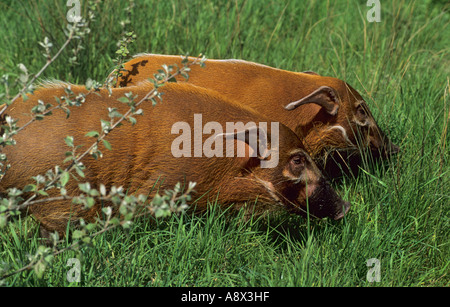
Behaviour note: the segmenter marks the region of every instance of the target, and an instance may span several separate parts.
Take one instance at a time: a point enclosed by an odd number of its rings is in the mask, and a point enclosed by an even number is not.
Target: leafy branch
[[[109,108],[109,116],[112,121],[101,120],[102,132],[92,131],[88,132],[86,136],[97,139],[81,154],[75,155],[76,151],[80,147],[73,144],[73,137],[67,136],[65,139],[66,144],[73,150],[65,153],[67,157],[64,162],[72,160],[69,166],[64,169],[58,166],[55,167],[55,171],[49,170],[45,176],[40,175],[33,177],[37,185],[29,184],[21,191],[16,188],[8,189],[8,198],[1,199],[0,211],[3,215],[0,219],[0,226],[5,223],[5,219],[12,212],[16,214],[30,205],[36,197],[49,195],[46,191],[52,188],[60,188],[64,194],[64,188],[68,181],[70,172],[76,171],[80,177],[84,177],[84,166],[81,161],[86,156],[90,154],[96,159],[102,157],[102,154],[98,148],[99,143],[102,141],[106,148],[112,149],[110,143],[104,138],[113,130],[121,125],[124,120],[128,120],[131,124],[135,124],[136,120],[132,115],[141,115],[143,110],[136,108],[146,101],[151,101],[154,106],[157,102],[156,98],[161,99],[161,94],[157,89],[174,78],[179,75],[186,76],[192,65],[202,65],[206,59],[202,54],[193,61],[189,62],[187,56],[183,61],[183,67],[177,68],[175,72],[172,72],[175,66],[171,66],[163,65],[163,70],[159,70],[150,81],[154,84],[154,88],[138,101],[134,100],[138,97],[129,92],[118,100],[125,103],[130,107],[124,114],[120,114],[116,108]],[[41,116],[50,115],[52,110],[56,108],[67,109],[68,115],[71,114],[66,107],[71,105],[78,106],[85,102],[85,99],[88,94],[78,95],[73,101],[70,95],[64,98],[64,104],[58,101],[58,105],[54,107],[50,104],[39,101],[37,107],[33,107],[32,112],[37,113],[33,119],[20,128],[15,127],[15,121],[7,116],[7,122],[10,123],[9,127],[2,126],[14,132],[9,133],[13,135],[36,120]],[[19,197],[24,192],[35,192],[26,201]],[[44,105],[46,111],[41,113],[35,111]],[[65,92],[73,95],[69,85]],[[40,184],[44,186],[39,190]]]
[[[98,220],[94,223],[87,224],[81,219],[81,228],[74,231],[72,235],[74,242],[67,248],[58,251],[57,247],[62,241],[57,233],[50,234],[53,250],[44,246],[40,246],[35,254],[30,258],[30,263],[16,271],[2,274],[0,280],[23,271],[33,269],[38,277],[42,277],[45,270],[57,254],[69,249],[74,249],[82,244],[89,244],[94,237],[116,227],[128,228],[134,219],[144,215],[151,214],[157,218],[184,211],[190,198],[190,194],[195,187],[195,183],[190,183],[185,192],[181,194],[181,185],[178,183],[173,190],[166,190],[164,195],[156,194],[152,200],[147,204],[147,197],[143,195],[136,196],[125,194],[123,188],[112,186],[109,194],[106,193],[106,187],[101,184],[99,190],[91,188],[90,183],[84,183],[77,185],[83,193],[77,196],[68,196],[65,187],[70,178],[70,173],[75,170],[80,177],[84,177],[82,159],[89,154],[97,159],[102,157],[102,153],[98,150],[98,146],[101,141],[107,149],[112,149],[106,138],[110,132],[121,125],[124,120],[129,121],[133,126],[136,122],[135,115],[142,115],[142,110],[138,108],[144,102],[151,101],[153,105],[157,104],[157,99],[161,100],[161,94],[157,89],[179,75],[186,77],[191,65],[202,65],[207,58],[200,56],[190,63],[187,56],[182,61],[184,67],[178,68],[173,72],[174,66],[163,65],[163,69],[158,71],[150,81],[154,86],[144,97],[137,101],[137,97],[130,92],[118,99],[130,107],[124,114],[120,114],[115,108],[108,108],[110,121],[101,120],[102,132],[92,131],[86,135],[96,139],[87,150],[77,155],[76,151],[80,147],[73,144],[73,137],[67,136],[64,141],[73,150],[66,153],[67,158],[64,162],[71,161],[70,165],[64,169],[58,166],[55,167],[55,171],[49,170],[46,174],[33,177],[36,183],[25,186],[23,190],[16,188],[8,189],[8,198],[1,199],[0,206],[0,226],[5,226],[9,215],[14,215],[29,206],[51,201],[66,200],[77,204],[81,204],[86,208],[92,207],[96,201],[107,201],[112,203],[114,208],[118,208],[121,219],[112,216],[113,210],[110,206],[102,210],[107,220]],[[27,125],[48,115],[56,108],[63,108],[70,114],[66,106],[77,106],[85,102],[86,97],[89,93],[75,96],[69,87],[65,89],[68,96],[64,98],[64,102],[58,101],[58,105],[54,107],[41,101],[31,111],[36,115]],[[35,199],[39,196],[49,196],[47,191],[52,188],[59,188],[61,196]],[[15,134],[24,127],[16,128],[14,120],[7,118],[10,130]],[[28,191],[35,193],[24,201],[21,196]],[[96,233],[92,231],[101,227]]]
[[[80,227],[73,231],[71,236],[72,242],[68,247],[58,248],[65,241],[60,239],[57,232],[49,234],[47,246],[39,246],[36,252],[27,256],[29,263],[17,270],[11,272],[9,264],[0,263],[0,282],[13,275],[26,271],[33,270],[39,278],[43,277],[44,272],[58,254],[68,250],[75,250],[83,245],[90,244],[96,236],[116,227],[129,228],[134,219],[149,214],[158,218],[185,211],[188,206],[187,202],[191,200],[190,194],[195,187],[195,183],[189,183],[184,192],[179,182],[173,189],[166,190],[162,195],[156,194],[151,201],[146,195],[128,195],[122,187],[111,186],[109,190],[101,183],[97,191],[88,182],[78,184],[79,195],[68,195],[66,187],[74,171],[79,177],[84,178],[84,166],[81,160],[88,155],[97,159],[103,157],[98,148],[101,142],[107,149],[112,149],[106,137],[110,132],[121,125],[125,119],[133,125],[137,122],[135,116],[142,115],[141,104],[150,101],[154,106],[161,97],[158,88],[173,80],[179,75],[187,78],[191,65],[204,65],[205,58],[201,55],[191,63],[186,55],[182,62],[182,67],[165,65],[149,80],[155,87],[139,100],[130,92],[118,100],[130,107],[124,114],[120,114],[116,108],[108,108],[109,120],[101,120],[102,130],[89,132],[86,136],[96,139],[86,150],[79,153],[81,146],[75,146],[73,137],[67,136],[64,141],[70,148],[63,163],[71,162],[66,168],[57,166],[43,174],[32,177],[35,182],[22,188],[14,187],[5,191],[0,199],[0,227],[6,226],[10,217],[18,214],[29,206],[61,200],[83,205],[84,208],[91,208],[97,201],[109,202],[112,206],[101,209],[105,220],[97,219],[93,224],[80,220]],[[31,110],[32,118],[20,127],[16,126],[18,122],[4,112],[21,97],[25,101],[28,93],[33,91],[33,85],[48,67],[55,61],[74,39],[81,39],[90,32],[89,21],[93,20],[97,2],[93,2],[89,10],[89,20],[78,19],[72,24],[67,25],[66,40],[54,55],[51,54],[53,45],[47,37],[39,44],[44,50],[43,55],[47,61],[31,79],[25,64],[18,64],[21,71],[18,81],[21,85],[19,92],[13,97],[9,97],[8,76],[3,76],[0,80],[5,86],[5,94],[0,95],[7,98],[6,104],[0,105],[0,118],[1,122],[0,147],[15,145],[14,136],[35,122],[43,120],[57,109],[64,110],[69,118],[71,111],[69,107],[82,105],[90,94],[97,92],[103,87],[112,95],[111,83],[110,77],[102,84],[89,79],[86,83],[87,93],[74,93],[69,84],[64,90],[66,95],[56,98],[56,105],[39,100]],[[125,60],[129,55],[129,46],[136,38],[135,33],[124,27],[125,33],[119,44],[116,61],[117,65],[116,70],[119,74]],[[0,152],[0,181],[9,169],[6,155]],[[68,60],[72,64],[76,64],[76,56],[82,48],[80,43],[72,51],[74,56]],[[49,196],[48,190],[58,188],[61,195]]]

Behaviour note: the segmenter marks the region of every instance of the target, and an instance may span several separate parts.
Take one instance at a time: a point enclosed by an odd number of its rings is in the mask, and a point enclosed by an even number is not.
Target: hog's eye
[[[368,126],[369,124],[369,118],[367,110],[363,104],[359,104],[356,109],[355,111],[355,115],[354,119],[356,123],[360,126]]]
[[[363,107],[360,105],[359,107],[358,105],[357,111],[356,109],[358,115],[362,117],[363,117],[367,116],[365,111]]]
[[[292,157],[291,162],[293,165],[298,166],[303,165],[304,163],[304,157],[300,155],[296,155]]]
[[[307,161],[306,154],[304,153],[294,153],[290,158],[289,163],[287,167],[283,172],[283,175],[297,182],[305,170],[305,168]]]
[[[293,163],[296,164],[301,164],[302,163],[302,159],[299,157],[294,157],[293,159]]]

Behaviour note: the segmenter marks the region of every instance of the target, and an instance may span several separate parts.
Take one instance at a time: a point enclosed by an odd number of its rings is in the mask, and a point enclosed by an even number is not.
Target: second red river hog
[[[331,177],[341,175],[341,170],[356,169],[361,162],[361,152],[365,151],[375,158],[386,158],[391,154],[399,152],[399,147],[391,142],[377,124],[367,104],[359,93],[348,84],[337,78],[322,76],[310,71],[304,72],[292,72],[242,60],[224,60],[206,59],[204,68],[197,66],[192,68],[187,82],[218,91],[223,95],[253,108],[271,119],[284,124],[295,132],[302,140],[307,151],[318,164]],[[164,64],[175,64],[181,67],[182,56],[151,54],[140,54],[124,64],[124,70],[115,85],[122,87],[134,85],[151,77]],[[178,82],[186,81],[183,77],[177,77]]]

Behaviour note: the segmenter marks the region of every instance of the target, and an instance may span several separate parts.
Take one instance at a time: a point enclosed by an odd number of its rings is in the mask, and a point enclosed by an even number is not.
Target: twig
[[[78,165],[83,158],[88,154],[114,129],[133,112],[131,107],[127,112],[120,117],[118,121],[113,124],[107,132],[103,131],[101,135],[97,139],[90,147],[75,159],[71,163],[64,171],[58,174],[49,182],[44,186],[43,190],[47,190],[51,188],[60,178],[62,173],[72,171],[75,165]],[[178,69],[175,73],[168,75],[163,79],[157,82],[158,85],[165,84],[171,79],[187,71],[190,66],[199,64],[204,60],[199,57],[193,61],[185,64],[182,68]],[[37,196],[37,193],[31,196],[21,204],[12,209],[7,209],[2,212],[3,214],[8,213],[12,211],[22,210],[29,206]],[[145,101],[153,98],[158,94],[156,87],[150,91],[140,100],[134,105],[137,107]],[[24,125],[29,125],[34,119]],[[61,107],[58,106],[54,108]]]
[[[67,39],[60,49],[58,51],[51,59],[47,60],[46,64],[42,67],[40,71],[36,74],[33,77],[19,92],[10,102],[10,104],[3,107],[1,111],[0,112],[0,117],[8,107],[10,105],[21,96],[22,93],[25,92],[28,87],[35,82],[46,69],[57,59],[62,52],[67,46],[73,38],[73,36],[75,32],[76,24],[70,31]]]

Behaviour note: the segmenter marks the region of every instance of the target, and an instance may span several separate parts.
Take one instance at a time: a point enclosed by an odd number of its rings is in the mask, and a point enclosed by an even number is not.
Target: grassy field
[[[441,1],[381,1],[381,22],[368,23],[366,1],[346,0],[333,1],[259,0],[230,1],[194,0],[135,0],[135,6],[127,11],[128,1],[105,1],[99,4],[77,56],[78,65],[68,63],[78,42],[74,41],[44,73],[41,79],[53,78],[84,85],[88,78],[103,81],[114,66],[115,51],[125,26],[137,34],[136,42],[130,46],[131,54],[143,52],[196,55],[202,51],[209,58],[240,58],[294,71],[310,70],[345,80],[360,92],[369,105],[379,125],[402,150],[384,165],[366,165],[358,178],[345,178],[334,185],[343,198],[354,204],[349,213],[341,222],[313,221],[289,215],[250,220],[244,224],[238,216],[231,216],[214,206],[205,216],[182,215],[154,221],[140,219],[127,231],[116,229],[96,237],[90,246],[58,254],[40,279],[31,270],[16,274],[1,281],[6,286],[350,286],[450,286],[449,264],[450,188],[448,129],[450,106],[450,7]],[[53,44],[53,55],[65,40],[66,1],[47,0],[17,1],[0,1],[0,76],[9,74],[11,95],[19,89],[12,81],[21,74],[17,64],[23,63],[31,74],[37,72],[46,62],[40,42],[47,36]],[[8,263],[10,271],[18,269],[29,263],[29,254],[34,255],[41,243],[38,237],[38,226],[34,220],[26,218],[13,221],[0,230],[0,264]],[[68,258],[78,258],[81,262],[81,282],[67,282]],[[372,283],[367,280],[367,259],[379,258],[381,281]],[[83,4],[81,14],[86,17],[87,5]],[[3,76],[0,93],[5,93]]]

